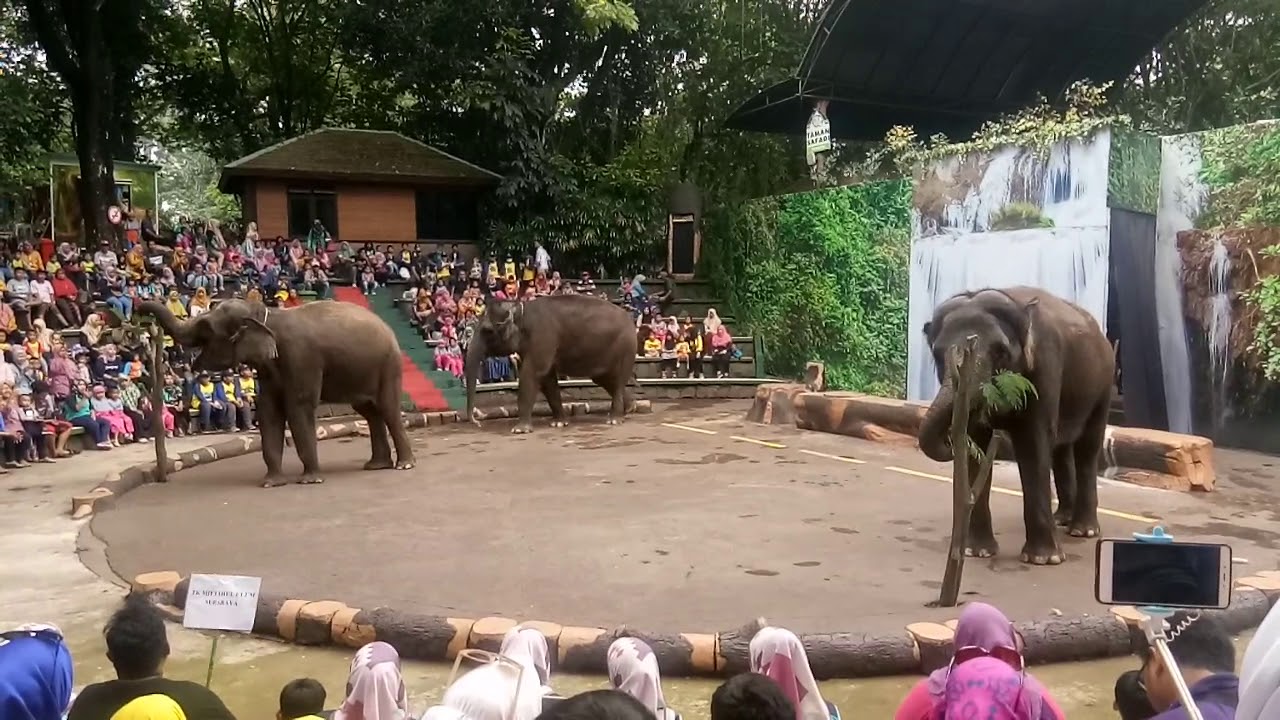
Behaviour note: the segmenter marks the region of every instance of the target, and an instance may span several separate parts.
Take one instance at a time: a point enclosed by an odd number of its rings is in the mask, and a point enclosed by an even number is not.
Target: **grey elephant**
[[[258,371],[257,415],[261,435],[262,453],[267,469],[264,488],[287,484],[281,469],[286,423],[290,430],[303,468],[299,483],[320,483],[315,414],[320,403],[347,403],[368,422],[373,454],[365,469],[412,469],[415,454],[401,417],[401,355],[395,336],[383,321],[364,308],[340,302],[316,302],[290,309],[269,308],[260,303],[235,299],[225,301],[193,320],[179,320],[161,302],[140,302],[135,312],[154,317],[179,345],[197,352],[193,369],[219,370],[245,363]],[[394,443],[398,462],[393,461],[388,436]]]
[[[467,350],[465,368],[469,417],[476,419],[475,396],[477,379],[485,358],[515,354],[519,357],[518,421],[511,432],[526,433],[532,431],[532,410],[539,391],[545,396],[551,411],[553,428],[568,424],[561,400],[558,376],[588,378],[609,392],[612,402],[608,422],[615,425],[622,420],[626,407],[626,387],[633,381],[636,352],[636,328],[630,313],[606,300],[588,295],[556,295],[523,302],[497,301],[488,303]]]
[[[1099,531],[1097,508],[1097,466],[1105,435],[1112,394],[1114,355],[1102,329],[1088,312],[1039,288],[1019,287],[986,289],[954,296],[939,305],[923,328],[942,386],[923,420],[918,439],[921,450],[935,461],[951,461],[953,454],[949,438],[957,379],[951,369],[968,338],[976,337],[975,366],[969,396],[973,401],[969,419],[969,436],[978,447],[986,448],[995,429],[1006,432],[1012,442],[1022,486],[1026,537],[1020,559],[1032,564],[1058,564],[1064,559],[1054,531],[1055,522],[1066,526],[1073,537],[1094,537]],[[979,412],[980,386],[1000,371],[1017,372],[1036,386],[1022,410],[988,416]],[[987,558],[997,552],[990,511],[990,485],[977,501],[968,531],[967,553]],[[1051,514],[1050,474],[1052,468],[1059,505],[1056,515]],[[970,476],[976,476],[977,461],[970,459]]]

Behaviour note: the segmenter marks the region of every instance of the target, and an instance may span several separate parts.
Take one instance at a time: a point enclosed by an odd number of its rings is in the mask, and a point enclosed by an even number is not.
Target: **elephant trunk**
[[[154,317],[167,333],[180,345],[189,345],[193,337],[191,324],[176,317],[164,303],[153,301],[144,301],[135,308],[136,313]]]
[[[931,459],[940,462],[947,462],[953,460],[953,449],[950,445],[950,438],[954,401],[954,390],[949,377],[939,391],[925,415],[918,434],[918,444],[923,453]]]
[[[467,350],[464,367],[467,396],[467,418],[476,421],[475,396],[477,380],[482,367],[488,354],[482,334],[477,332],[472,338]]]

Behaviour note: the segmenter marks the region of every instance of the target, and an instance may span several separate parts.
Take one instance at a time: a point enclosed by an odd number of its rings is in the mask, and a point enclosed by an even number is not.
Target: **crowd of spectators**
[[[536,629],[517,626],[507,633],[497,654],[465,649],[439,703],[421,712],[411,706],[398,652],[387,642],[372,641],[355,652],[345,689],[332,700],[321,682],[305,677],[288,682],[279,693],[276,720],[680,720],[680,713],[665,700],[656,654],[641,638],[622,636],[607,649],[607,688],[564,697],[554,691],[553,665],[546,638]],[[0,715],[7,720],[235,720],[232,713],[214,692],[200,684],[163,677],[169,650],[164,619],[146,597],[134,593],[108,621],[105,631],[107,656],[118,678],[74,690],[71,656],[56,626],[31,624],[0,636]],[[1274,672],[1274,648],[1280,641],[1280,608],[1273,608],[1247,649],[1239,677],[1232,638],[1214,616],[1184,611],[1171,616],[1168,646],[1177,668],[1147,648],[1140,654],[1141,668],[1123,673],[1116,684],[1114,708],[1121,720],[1180,720],[1187,717],[1177,689],[1177,675],[1185,683],[1205,720],[1274,720],[1275,703],[1280,702],[1280,673]],[[1025,666],[1021,639],[1006,616],[989,604],[968,603],[956,624],[954,653],[949,663],[915,684],[894,713],[895,720],[1065,720],[1059,704]],[[710,720],[840,720],[841,712],[823,697],[800,639],[786,628],[763,627],[749,641],[749,671],[728,679],[710,695]]]

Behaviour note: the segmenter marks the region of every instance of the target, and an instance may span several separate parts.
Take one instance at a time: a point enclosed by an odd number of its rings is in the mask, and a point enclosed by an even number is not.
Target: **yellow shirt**
[[[241,391],[246,398],[253,398],[256,394],[256,380],[252,378],[246,378],[242,376],[239,381],[240,381]]]
[[[213,398],[215,388],[214,383],[210,382],[208,383],[202,383],[198,385],[200,394],[197,394],[193,393],[191,401],[191,405],[192,409],[199,409],[201,401],[200,395],[201,394],[210,398]]]
[[[676,344],[675,352],[678,358],[683,359],[688,359],[690,350],[688,342],[682,340]]]
[[[523,274],[522,279],[527,282],[533,281],[535,278],[535,269],[531,266],[525,266],[523,270]]]
[[[229,403],[234,404],[238,404],[238,401],[236,397],[235,386],[234,381],[230,383],[224,382],[223,381],[222,386],[225,395]]]
[[[504,264],[504,268],[503,277],[514,277],[516,274],[516,265],[513,261],[509,260]]]
[[[644,346],[646,357],[656,357],[659,355],[661,348],[661,344],[655,337],[651,337],[645,341]]]
[[[25,255],[20,256],[23,264],[28,270],[35,271],[44,269],[44,263],[41,255],[37,250],[33,250]]]
[[[496,277],[498,274],[498,265],[496,261],[488,263],[488,268],[487,275],[490,277]]]

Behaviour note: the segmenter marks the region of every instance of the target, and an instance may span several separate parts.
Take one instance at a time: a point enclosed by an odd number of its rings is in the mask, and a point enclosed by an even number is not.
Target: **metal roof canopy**
[[[821,17],[795,78],[772,85],[741,105],[725,122],[730,129],[802,135],[815,100],[830,100],[827,114],[833,137],[848,140],[880,140],[893,125],[911,125],[922,138],[939,132],[955,139],[968,136],[985,121],[1034,103],[1039,95],[1055,100],[1076,80],[1117,81],[1128,76],[1141,57],[1208,0],[833,0]]]

